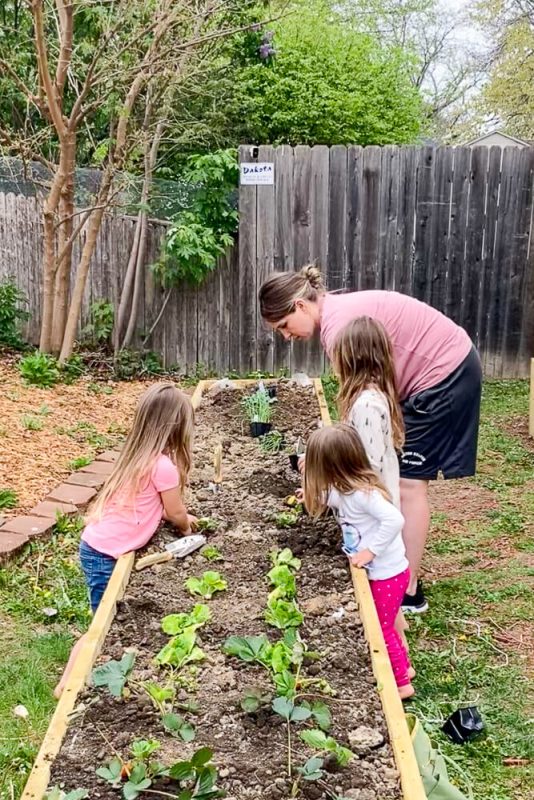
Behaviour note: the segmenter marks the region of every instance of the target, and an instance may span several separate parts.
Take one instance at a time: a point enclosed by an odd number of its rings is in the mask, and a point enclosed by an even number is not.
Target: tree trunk
[[[67,248],[62,261],[56,268],[54,291],[53,316],[51,342],[51,350],[56,356],[60,352],[63,340],[68,311],[73,242],[69,242],[72,235],[74,224],[74,196],[76,141],[75,133],[69,133],[65,145],[67,154],[68,174],[60,197],[60,214],[58,240],[58,256]]]
[[[54,289],[56,269],[56,218],[62,190],[67,179],[68,170],[67,163],[67,154],[63,143],[61,142],[60,159],[57,171],[53,179],[50,191],[44,203],[43,218],[44,237],[43,250],[43,277],[42,314],[40,340],[40,350],[44,352],[50,352],[51,346],[52,327],[54,308]]]

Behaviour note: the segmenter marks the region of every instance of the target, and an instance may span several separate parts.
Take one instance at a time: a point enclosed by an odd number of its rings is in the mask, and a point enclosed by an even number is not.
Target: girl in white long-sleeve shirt
[[[387,490],[371,466],[360,437],[350,425],[339,424],[317,430],[311,436],[307,445],[304,476],[304,499],[309,513],[316,517],[320,516],[328,506],[332,508],[338,517],[344,535],[344,549],[354,566],[367,569],[372,593],[400,696],[404,700],[415,693],[410,681],[413,673],[406,649],[395,627],[395,622],[409,579],[409,570],[402,538],[403,516],[392,502]]]

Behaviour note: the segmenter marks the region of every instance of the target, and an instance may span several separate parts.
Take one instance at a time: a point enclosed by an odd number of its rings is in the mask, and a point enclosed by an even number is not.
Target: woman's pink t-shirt
[[[449,376],[469,354],[472,343],[466,331],[434,308],[409,296],[395,292],[379,290],[372,290],[343,294],[325,294],[321,315],[321,343],[331,359],[335,340],[343,328],[352,320],[360,316],[368,316],[382,323],[392,341],[394,350],[395,364],[400,397],[403,399],[436,385]]]
[[[163,513],[163,505],[160,493],[178,487],[180,482],[178,469],[168,456],[161,454],[157,459],[153,467],[149,478],[134,498],[121,504],[112,500],[105,508],[101,518],[88,524],[82,534],[82,540],[99,552],[117,558],[125,553],[142,548],[152,537],[161,521]]]

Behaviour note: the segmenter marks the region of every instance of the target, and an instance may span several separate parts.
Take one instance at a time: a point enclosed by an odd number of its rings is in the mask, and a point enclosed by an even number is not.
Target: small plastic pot
[[[442,727],[443,732],[454,742],[458,744],[462,744],[474,738],[482,732],[484,728],[484,723],[477,706],[458,708],[446,721]]]
[[[271,431],[272,425],[271,423],[257,422],[250,422],[250,432],[252,437],[255,438],[262,436]]]
[[[270,386],[266,388],[267,394],[270,398],[276,398],[277,394],[277,387],[275,386]]]
[[[289,453],[289,458],[290,464],[293,470],[298,471],[299,471],[298,464],[300,456],[300,455],[295,453],[291,453],[290,455]]]

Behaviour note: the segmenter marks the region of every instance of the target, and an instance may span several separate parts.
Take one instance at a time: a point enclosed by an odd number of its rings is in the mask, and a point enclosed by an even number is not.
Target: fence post
[[[531,358],[530,379],[530,387],[529,410],[529,432],[530,436],[534,438],[534,358]]]

